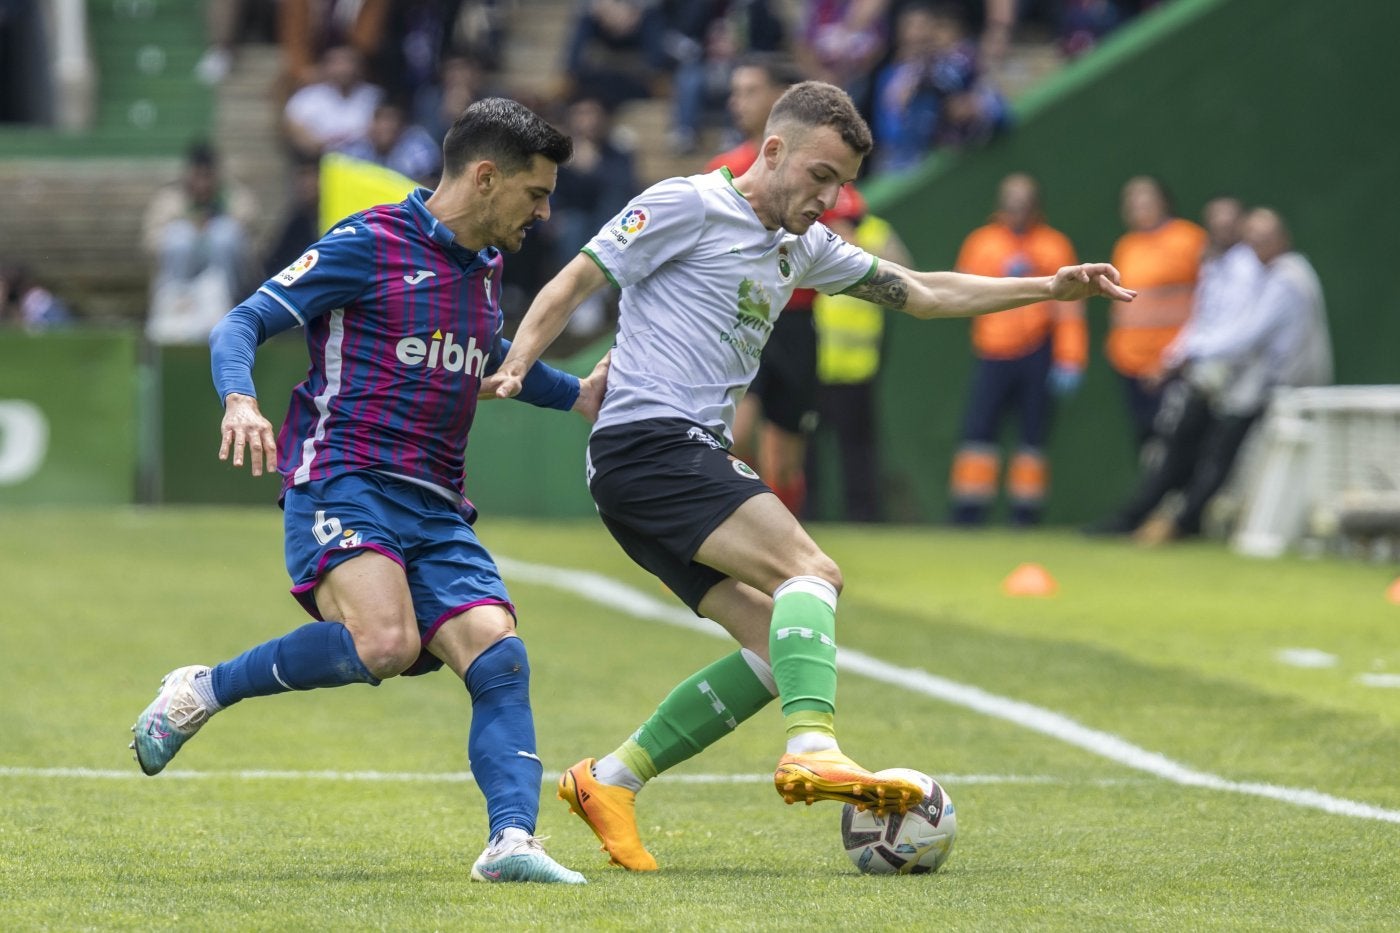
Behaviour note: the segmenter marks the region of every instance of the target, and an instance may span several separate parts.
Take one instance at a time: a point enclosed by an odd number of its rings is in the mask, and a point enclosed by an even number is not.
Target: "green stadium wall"
[[[0,509],[18,505],[61,503],[89,505],[131,502],[135,493],[138,455],[138,401],[142,383],[138,377],[136,337],[127,333],[73,333],[37,336],[0,331]]]
[[[1400,4],[1332,4],[1267,0],[1177,0],[1141,17],[1091,56],[1066,69],[1018,106],[1018,125],[1006,137],[975,153],[935,158],[912,175],[865,186],[873,208],[895,225],[922,268],[949,268],[965,235],[989,217],[1000,178],[1012,171],[1029,171],[1041,181],[1048,220],[1071,236],[1082,258],[1107,259],[1120,232],[1117,199],[1123,181],[1142,172],[1160,176],[1175,195],[1179,214],[1195,219],[1206,199],[1223,192],[1279,209],[1292,225],[1296,247],[1314,262],[1326,291],[1340,383],[1400,383],[1400,302],[1394,287],[1395,222],[1400,212],[1400,130],[1392,111],[1399,82],[1393,40],[1400,32]],[[958,435],[971,361],[967,321],[922,322],[892,313],[880,398],[889,517],[913,522],[944,519],[947,476]],[[1100,514],[1126,494],[1134,478],[1134,465],[1120,385],[1102,356],[1107,304],[1091,301],[1091,362],[1080,394],[1060,406],[1050,449],[1054,482],[1047,517],[1051,522],[1077,522]]]

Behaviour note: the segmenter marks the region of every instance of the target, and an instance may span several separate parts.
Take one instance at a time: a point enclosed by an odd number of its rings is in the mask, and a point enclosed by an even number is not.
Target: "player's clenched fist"
[[[250,471],[253,476],[263,475],[265,465],[268,474],[276,471],[276,449],[275,436],[271,424],[260,412],[255,397],[230,392],[225,402],[226,408],[221,427],[222,439],[218,458],[227,461],[232,454],[232,466],[239,467],[243,466],[245,446],[250,452]]]

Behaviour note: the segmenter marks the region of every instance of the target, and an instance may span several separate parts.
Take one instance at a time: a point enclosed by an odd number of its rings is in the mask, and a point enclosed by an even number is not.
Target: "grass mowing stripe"
[[[1181,785],[1249,795],[1343,816],[1400,824],[1400,812],[1316,791],[1257,782],[1239,782],[1194,769],[1107,732],[1095,729],[1053,711],[914,669],[900,667],[847,647],[838,652],[839,668],[1005,720],[1129,767]],[[564,589],[582,597],[639,618],[662,622],[716,637],[730,638],[717,624],[596,573],[524,562],[498,556],[497,563],[504,576]]]
[[[161,780],[201,780],[208,779],[431,783],[474,783],[472,772],[409,772],[255,769],[200,771],[167,770],[162,773]],[[146,776],[134,770],[52,767],[48,768],[0,766],[0,778],[55,778],[113,780],[142,779]],[[1130,783],[1121,779],[1101,778],[1073,779],[1046,775],[984,774],[944,775],[948,783],[993,785],[1006,784],[1050,784],[1067,785],[1083,783],[1099,786],[1115,786]],[[692,785],[739,784],[765,784],[772,781],[772,774],[727,774],[693,773],[662,775],[654,779],[661,783]],[[544,772],[542,786],[552,786],[559,778],[559,772]]]

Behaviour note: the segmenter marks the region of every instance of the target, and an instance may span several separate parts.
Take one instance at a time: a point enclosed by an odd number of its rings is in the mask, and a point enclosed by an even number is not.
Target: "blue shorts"
[[[285,557],[294,596],[312,617],[320,619],[313,592],[320,579],[335,566],[370,549],[384,555],[404,567],[423,645],[429,644],[439,627],[452,617],[478,605],[502,605],[515,614],[498,569],[461,510],[439,494],[401,479],[369,471],[358,471],[295,486],[288,491],[284,499]],[[420,665],[433,663],[420,657]]]

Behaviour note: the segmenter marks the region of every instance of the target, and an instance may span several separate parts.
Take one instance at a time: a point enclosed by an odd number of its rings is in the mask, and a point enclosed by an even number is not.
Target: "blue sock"
[[[367,683],[376,686],[381,682],[372,676],[359,657],[349,630],[341,622],[312,622],[279,638],[266,642],[214,667],[211,673],[215,698],[224,707],[250,697],[271,695],[288,691],[340,686],[352,683]]]
[[[476,658],[463,677],[472,699],[472,716],[468,745],[471,770],[486,799],[490,839],[509,826],[533,834],[537,818],[543,766],[536,754],[534,722],[529,700],[529,665],[522,639],[506,636]]]

